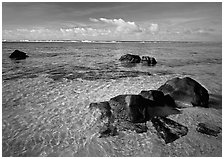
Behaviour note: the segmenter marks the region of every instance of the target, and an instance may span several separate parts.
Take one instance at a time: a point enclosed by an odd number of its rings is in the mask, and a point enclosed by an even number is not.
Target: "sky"
[[[139,41],[137,40],[162,41],[222,41],[222,6],[221,2],[157,2],[73,2],[4,2],[2,4],[2,39],[5,40],[126,40]]]

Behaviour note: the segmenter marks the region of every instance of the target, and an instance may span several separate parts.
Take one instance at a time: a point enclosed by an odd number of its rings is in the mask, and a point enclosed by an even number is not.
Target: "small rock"
[[[199,123],[197,126],[196,130],[201,133],[214,136],[219,136],[217,135],[221,132],[221,128],[215,125],[207,123]]]
[[[180,124],[170,119],[163,117],[155,117],[151,120],[153,124],[153,125],[157,131],[158,135],[163,139],[164,139],[165,143],[170,143],[181,137],[186,135],[188,133],[188,129],[187,127]]]

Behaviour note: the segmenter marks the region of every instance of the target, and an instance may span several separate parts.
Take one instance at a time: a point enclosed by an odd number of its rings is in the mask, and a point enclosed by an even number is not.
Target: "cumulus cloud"
[[[158,31],[158,24],[156,24],[152,23],[150,26],[149,30],[152,32],[154,32]]]
[[[95,24],[82,25],[62,26],[49,28],[41,27],[23,28],[19,28],[12,30],[3,30],[3,40],[7,37],[10,39],[15,39],[15,37],[18,39],[42,40],[56,39],[61,40],[65,39],[76,40],[80,40],[84,39],[93,40],[102,39],[121,40],[134,39],[132,40],[140,39],[144,36],[145,38],[148,34],[150,36],[155,33],[159,31],[159,25],[155,23],[149,23],[145,26],[141,26],[131,21],[126,21],[120,18],[119,19],[97,18],[99,19],[93,18],[88,19]]]
[[[114,34],[115,33],[119,34],[123,33],[125,34],[138,32],[142,32],[142,30],[135,22],[125,21],[124,20],[120,18],[121,19],[111,19],[103,18],[95,19],[91,18],[90,20],[93,22],[103,22],[109,24],[113,26],[115,26]]]
[[[123,36],[135,35],[135,33],[140,33],[143,31],[135,22],[125,21],[122,19],[116,19],[98,18],[100,19],[93,18],[89,18],[90,21],[95,23],[97,23],[92,26],[79,27],[67,28],[60,28],[60,32],[62,33],[64,37],[67,37],[73,35],[74,37],[85,38],[103,37],[110,38],[114,38]],[[102,24],[103,22],[103,26]]]

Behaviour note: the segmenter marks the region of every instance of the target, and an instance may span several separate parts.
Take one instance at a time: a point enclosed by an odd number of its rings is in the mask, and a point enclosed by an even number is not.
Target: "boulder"
[[[17,60],[25,59],[30,56],[27,55],[27,54],[21,51],[17,50],[15,50],[9,57],[9,58]]]
[[[147,121],[146,116],[146,99],[139,95],[133,95],[129,94],[131,95],[119,95],[110,99],[110,104],[112,111],[117,119],[120,120],[120,119],[129,121],[133,123],[142,123]]]
[[[180,107],[199,106],[204,107],[208,107],[209,96],[208,92],[203,86],[193,79],[189,77],[179,78],[178,77],[167,81],[165,84],[158,88],[158,90],[163,92],[165,95],[168,94],[175,100],[176,104]]]
[[[145,64],[149,66],[154,66],[157,62],[154,57],[144,56],[142,56],[141,63]]]
[[[117,135],[117,131],[130,130],[136,131],[138,133],[146,132],[147,130],[146,122],[150,120],[154,117],[159,116],[165,117],[170,115],[173,114],[178,114],[181,112],[180,111],[172,107],[167,106],[163,105],[158,105],[155,101],[148,99],[145,98],[140,95],[136,95],[129,94],[125,95],[119,95],[110,99],[108,102],[92,103],[90,105],[90,109],[97,109],[101,112],[100,113],[99,117],[100,121],[98,128],[99,128],[100,137],[111,136]]]
[[[165,117],[170,115],[173,114],[178,114],[181,112],[180,111],[174,108],[167,105],[158,104],[158,103],[159,102],[148,99],[147,99],[140,95],[120,95],[115,97],[110,100],[110,104],[111,108],[115,115],[116,117],[116,115],[121,116],[117,118],[124,118],[124,113],[127,117],[126,119],[133,123],[143,123],[150,120],[151,119],[155,116],[161,116]]]
[[[118,134],[118,131],[130,130],[135,131],[138,133],[146,132],[147,128],[144,124],[135,122],[131,122],[132,117],[130,113],[128,113],[127,107],[125,103],[121,101],[123,99],[125,100],[126,95],[121,95],[116,97],[115,100],[112,99],[108,102],[91,103],[89,107],[91,110],[94,109],[98,109],[100,114],[99,116],[98,125],[98,131],[100,135],[99,137],[103,137],[114,136]],[[138,112],[137,111],[137,116],[139,116]]]
[[[140,56],[136,55],[127,54],[122,56],[121,56],[119,60],[122,61],[132,63],[140,63],[141,59]]]
[[[152,100],[156,102],[158,106],[159,105],[163,106],[167,105],[171,107],[172,107],[176,108],[177,106],[174,100],[169,94],[165,95],[164,94],[162,91],[155,90],[143,91],[145,90],[141,91],[139,95],[143,96],[144,98]]]

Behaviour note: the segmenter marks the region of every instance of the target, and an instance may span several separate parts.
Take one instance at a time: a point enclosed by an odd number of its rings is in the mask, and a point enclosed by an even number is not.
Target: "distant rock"
[[[214,136],[219,136],[217,135],[221,132],[221,128],[217,126],[212,123],[199,123],[197,126],[196,130],[201,133]]]
[[[188,129],[187,127],[180,124],[170,119],[162,117],[155,117],[151,120],[153,124],[153,125],[156,129],[159,136],[164,139],[165,143],[170,143],[183,136],[187,135],[188,131]]]
[[[21,51],[17,50],[15,50],[9,57],[9,58],[17,60],[25,59],[30,56],[27,55],[27,54]]]
[[[154,66],[157,62],[154,57],[144,56],[142,56],[141,63],[145,64],[149,66]]]
[[[175,100],[176,104],[180,107],[199,106],[204,107],[208,107],[209,96],[208,92],[203,86],[193,79],[189,77],[179,78],[178,77],[167,81],[165,84],[158,88],[158,90],[163,92],[165,95],[168,94]]]
[[[140,56],[136,55],[127,54],[122,56],[121,56],[119,60],[122,61],[132,63],[140,63],[141,59]]]

